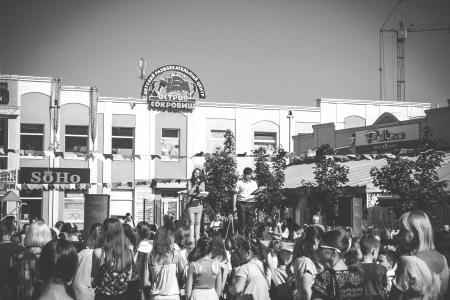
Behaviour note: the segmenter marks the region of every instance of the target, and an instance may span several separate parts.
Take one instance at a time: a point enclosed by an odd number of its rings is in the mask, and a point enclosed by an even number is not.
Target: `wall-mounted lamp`
[[[294,117],[293,114],[291,110],[289,110],[288,113],[287,118],[293,118]]]

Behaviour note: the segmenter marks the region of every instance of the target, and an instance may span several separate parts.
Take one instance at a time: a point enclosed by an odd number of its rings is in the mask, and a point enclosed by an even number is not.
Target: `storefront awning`
[[[370,170],[374,167],[381,168],[387,164],[387,158],[379,158],[381,159],[366,160],[362,160],[343,162],[339,164],[349,167],[349,171],[348,178],[349,180],[346,186],[356,187],[357,186],[366,186],[366,190],[369,192],[382,192],[371,183],[373,179],[370,175]],[[302,181],[314,182],[314,172],[315,163],[308,163],[306,164],[293,165],[286,168],[285,175],[285,181],[284,188],[289,189],[295,189],[303,186]],[[443,165],[437,171],[440,179],[448,182],[446,191],[450,192],[450,152],[445,155]],[[411,157],[405,157],[405,159],[416,159]]]

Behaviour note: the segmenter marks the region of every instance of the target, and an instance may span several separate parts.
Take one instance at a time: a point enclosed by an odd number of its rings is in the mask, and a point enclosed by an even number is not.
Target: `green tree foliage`
[[[232,212],[232,201],[233,191],[238,177],[237,172],[237,168],[235,148],[235,138],[233,134],[230,130],[226,130],[224,145],[211,155],[206,157],[204,165],[206,189],[209,193],[206,202],[211,208],[213,213],[219,213],[226,216]]]
[[[255,155],[255,168],[254,172],[258,186],[263,186],[267,189],[257,197],[257,206],[258,210],[263,211],[266,215],[270,215],[274,212],[274,208],[278,208],[283,212],[287,204],[287,199],[283,187],[285,179],[286,159],[286,152],[280,146],[273,155],[267,154],[266,149],[262,148],[252,151]]]
[[[306,191],[313,210],[321,212],[325,219],[325,222],[329,225],[335,225],[336,220],[338,213],[338,201],[340,197],[342,197],[344,192],[343,187],[348,181],[348,175],[349,171],[348,167],[340,165],[331,158],[327,159],[326,155],[333,153],[329,145],[321,145],[316,152],[316,162],[314,168],[314,174],[315,182],[309,182],[303,181],[302,184],[306,187]]]
[[[420,209],[426,212],[433,220],[434,214],[434,210],[446,203],[446,195],[444,190],[447,184],[440,180],[435,170],[441,166],[445,153],[433,150],[420,153],[415,161],[411,159],[398,157],[387,159],[388,164],[380,168],[374,168],[369,172],[373,178],[373,183],[382,190],[398,197],[396,211],[397,216],[404,212],[413,209]]]

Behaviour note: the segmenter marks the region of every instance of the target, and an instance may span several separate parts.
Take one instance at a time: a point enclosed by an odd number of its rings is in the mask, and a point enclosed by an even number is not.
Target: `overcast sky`
[[[391,0],[131,0],[92,0],[88,1],[60,0],[27,1],[23,0],[1,0],[0,15],[2,38],[0,45],[0,72],[7,74],[62,77],[64,85],[96,85],[102,96],[138,97],[140,93],[141,83],[138,78],[138,64],[140,56],[147,60],[147,74],[162,65],[175,64],[187,67],[199,76],[206,88],[206,101],[295,105],[313,106],[316,98],[379,99],[379,29],[397,1]],[[409,33],[406,48],[406,100],[445,105],[450,96],[450,31]],[[413,0],[404,3],[409,23],[418,24],[450,23],[450,0]],[[384,37],[386,82],[384,91],[386,100],[394,99],[395,43],[392,34],[388,33]],[[387,27],[395,25],[398,14],[394,13]]]

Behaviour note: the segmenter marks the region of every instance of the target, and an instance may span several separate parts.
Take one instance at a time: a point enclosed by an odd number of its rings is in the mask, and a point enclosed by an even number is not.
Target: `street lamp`
[[[292,111],[290,110],[289,109],[287,117],[289,120],[289,143],[288,150],[289,152],[293,151],[291,149],[291,138],[292,140],[291,131],[291,121],[294,116],[293,115]]]

